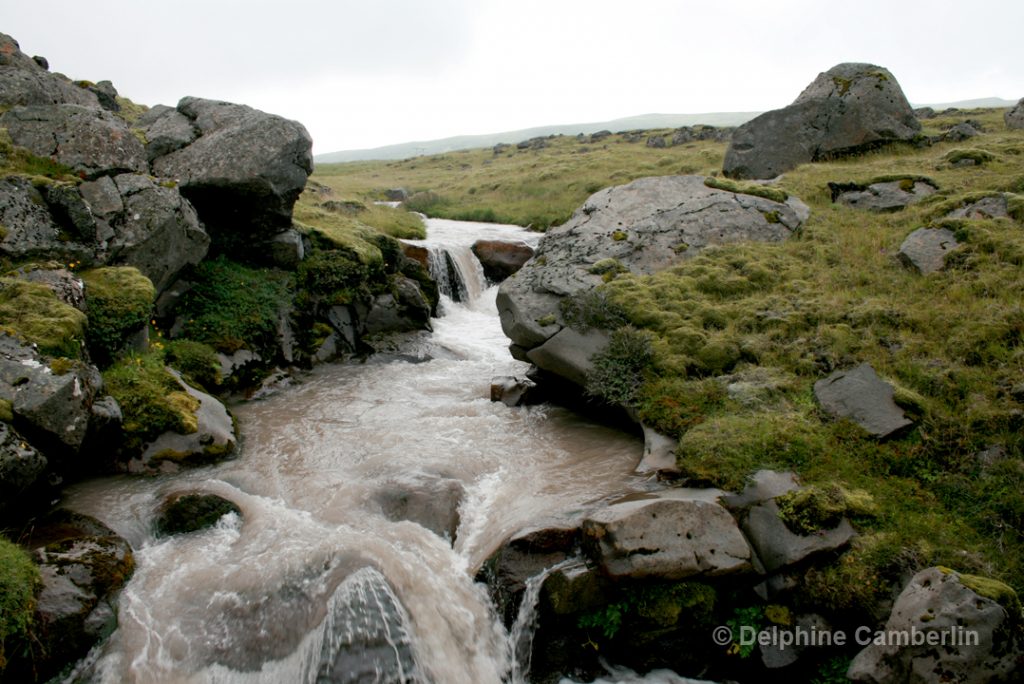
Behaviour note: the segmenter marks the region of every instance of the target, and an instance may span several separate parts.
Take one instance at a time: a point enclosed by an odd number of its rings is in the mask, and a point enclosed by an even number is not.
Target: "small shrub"
[[[35,606],[35,594],[41,582],[38,568],[25,550],[4,538],[0,537],[0,674],[6,666],[6,645],[16,640],[27,640],[32,629]]]
[[[9,332],[29,343],[37,345],[42,354],[76,359],[80,357],[82,340],[85,336],[86,315],[60,300],[49,287],[43,284],[8,278],[0,278],[0,329]]]
[[[133,267],[105,267],[83,272],[81,276],[86,285],[86,300],[88,304],[88,321],[86,337],[90,351],[98,362],[106,364],[125,348],[132,336],[148,324],[156,291],[152,282]]]
[[[610,299],[605,291],[600,289],[591,289],[563,299],[560,303],[562,317],[566,324],[582,332],[595,328],[614,330],[626,324],[627,320],[624,310]]]
[[[587,393],[613,403],[625,406],[636,406],[646,370],[652,365],[653,357],[650,333],[639,331],[626,326],[613,332],[606,348],[592,358],[593,369],[587,374],[586,389]]]

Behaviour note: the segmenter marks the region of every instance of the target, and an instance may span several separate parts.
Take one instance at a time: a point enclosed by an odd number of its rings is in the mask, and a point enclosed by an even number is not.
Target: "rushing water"
[[[492,376],[524,374],[528,367],[509,358],[494,306],[495,288],[487,289],[469,257],[469,245],[480,236],[535,240],[535,236],[513,227],[430,220],[428,246],[445,247],[463,271],[468,302],[445,301],[432,333],[411,338],[401,354],[361,363],[321,366],[292,387],[265,399],[234,406],[243,439],[239,458],[212,467],[152,478],[120,477],[87,482],[68,491],[67,506],[99,518],[131,542],[135,551],[137,570],[120,597],[119,629],[95,656],[94,676],[104,682],[314,682],[333,603],[342,595],[363,590],[350,584],[365,567],[381,571],[408,615],[409,630],[395,638],[410,642],[421,678],[440,684],[484,684],[508,681],[513,669],[509,635],[495,615],[484,587],[472,580],[482,561],[510,534],[533,519],[573,509],[629,487],[642,447],[638,440],[554,407],[512,408],[488,400]],[[391,521],[382,511],[378,493],[435,477],[459,480],[465,490],[455,544],[412,521]],[[150,530],[155,509],[171,493],[198,488],[235,501],[242,512],[201,533],[156,539]]]

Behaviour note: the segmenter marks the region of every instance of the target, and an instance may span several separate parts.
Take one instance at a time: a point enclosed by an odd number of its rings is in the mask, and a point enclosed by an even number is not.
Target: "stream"
[[[514,227],[428,219],[428,239],[420,243],[456,263],[465,293],[458,304],[445,296],[433,332],[410,336],[397,351],[365,361],[321,366],[270,397],[233,406],[242,437],[239,457],[214,466],[151,478],[121,476],[85,482],[67,491],[66,506],[101,520],[132,543],[137,566],[119,601],[119,626],[107,643],[90,655],[89,678],[104,682],[316,682],[325,640],[334,639],[339,601],[396,605],[406,626],[386,634],[386,649],[413,654],[380,681],[418,681],[440,684],[485,684],[516,681],[513,648],[483,586],[472,579],[483,561],[512,533],[536,519],[584,506],[638,484],[633,471],[642,451],[641,440],[550,405],[514,409],[488,400],[491,377],[524,374],[528,366],[510,358],[495,310],[496,288],[488,288],[469,246],[480,237],[536,241],[539,236]],[[380,494],[442,480],[463,489],[455,542],[410,520],[394,520],[385,513]],[[154,512],[167,495],[186,490],[210,491],[236,503],[242,512],[201,533],[156,539],[151,529]],[[366,574],[377,570],[387,581],[383,589]]]

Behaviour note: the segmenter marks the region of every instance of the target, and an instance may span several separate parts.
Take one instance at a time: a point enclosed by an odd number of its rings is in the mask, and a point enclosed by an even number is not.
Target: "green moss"
[[[209,391],[215,391],[221,382],[221,366],[216,351],[207,344],[186,339],[179,339],[167,342],[164,351],[164,359],[167,364],[180,372],[189,383]]]
[[[1019,622],[1021,618],[1021,603],[1017,594],[1012,588],[1004,583],[994,579],[977,575],[958,573],[946,567],[939,567],[945,574],[955,574],[961,583],[979,595],[994,601],[1005,608],[1015,622]]]
[[[6,399],[0,399],[0,422],[11,423],[13,420],[13,405],[11,401]]]
[[[689,429],[703,421],[707,415],[720,407],[725,399],[725,392],[720,383],[710,379],[704,380],[694,380],[675,376],[666,378],[660,378],[644,385],[640,394],[638,413],[640,421],[660,432],[677,438]]]
[[[124,357],[103,372],[104,383],[108,393],[116,399],[124,415],[123,427],[124,447],[130,453],[137,452],[146,444],[165,432],[172,431],[187,435],[197,429],[196,411],[199,407],[199,401],[183,390],[174,377],[166,370],[161,353],[152,352],[145,355]]]
[[[114,99],[120,108],[116,115],[123,120],[130,126],[134,126],[145,112],[149,111],[149,107],[136,103],[126,97],[118,96]]]
[[[53,373],[58,376],[63,375],[70,371],[75,365],[72,360],[64,357],[57,357],[50,361],[50,368]]]
[[[619,242],[627,239],[629,234],[624,231],[620,230],[615,230],[611,235],[613,241]]]
[[[948,151],[943,158],[951,164],[956,164],[968,160],[974,162],[977,166],[991,161],[996,158],[992,153],[978,149],[966,149],[959,148]]]
[[[5,128],[0,128],[0,177],[11,175],[18,175],[73,182],[81,181],[74,170],[49,158],[36,156],[24,148],[13,145]]]
[[[803,466],[821,454],[825,450],[826,440],[820,427],[797,413],[735,413],[731,412],[709,417],[682,435],[677,448],[677,465],[686,479],[694,483],[717,487],[731,491],[741,491],[754,471],[767,467],[784,470]]]
[[[128,345],[130,338],[141,330],[148,324],[155,296],[155,289],[151,281],[134,267],[104,267],[82,272],[81,276],[86,285],[86,296],[88,316],[87,339],[90,351],[99,363],[107,364]]]
[[[35,594],[41,585],[41,581],[38,568],[26,551],[4,538],[0,537],[0,674],[7,664],[6,654],[7,648],[19,641],[28,641],[33,625],[35,606]]]
[[[47,285],[10,278],[0,278],[0,324],[5,330],[14,334],[29,343],[38,345],[40,352],[47,355],[80,358],[81,344],[85,334],[86,315],[61,301]]]
[[[872,516],[877,512],[873,499],[867,492],[861,491],[850,492],[841,486],[833,484],[811,486],[782,495],[776,499],[780,510],[780,515],[788,527],[798,534],[807,535],[834,528],[845,517]]]
[[[715,177],[706,177],[704,183],[707,187],[739,194],[753,195],[783,204],[788,198],[788,194],[781,189],[757,183],[738,181]]]
[[[554,325],[557,323],[557,317],[553,314],[549,314],[535,320],[537,324],[543,327]]]
[[[355,296],[370,277],[370,270],[365,264],[356,258],[352,252],[339,250],[317,250],[300,264],[297,277],[297,281],[302,289],[333,304],[344,304],[351,303]]]
[[[847,94],[852,84],[852,81],[838,76],[833,76],[833,82],[838,91],[839,96],[843,96]]]
[[[291,297],[289,288],[290,278],[288,274],[274,269],[260,269],[248,267],[221,256],[203,262],[196,267],[193,278],[194,287],[182,296],[176,312],[185,320],[181,336],[209,345],[218,351],[230,354],[244,348],[254,351],[266,359],[273,359],[277,346],[277,325],[279,313],[288,303]]]
[[[629,269],[622,265],[617,259],[611,258],[605,258],[595,263],[589,267],[588,272],[595,275],[600,275],[604,276],[627,272]]]

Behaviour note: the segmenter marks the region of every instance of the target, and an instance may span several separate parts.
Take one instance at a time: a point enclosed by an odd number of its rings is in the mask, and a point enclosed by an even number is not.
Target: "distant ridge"
[[[458,136],[426,141],[416,141],[366,149],[338,151],[314,156],[315,162],[323,164],[373,160],[395,160],[467,149],[491,147],[499,143],[515,143],[532,138],[553,135],[567,135],[588,134],[603,130],[618,131],[673,128],[703,124],[719,127],[742,125],[762,112],[732,112],[727,113],[679,114],[652,113],[599,122],[544,126],[490,134]],[[963,101],[913,106],[920,107],[928,106],[938,111],[952,107],[964,109],[990,107],[1011,107],[1017,102],[994,97]]]

